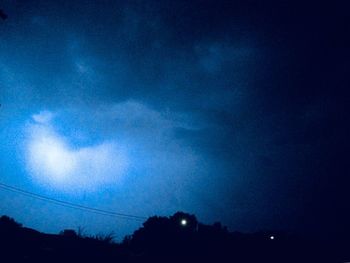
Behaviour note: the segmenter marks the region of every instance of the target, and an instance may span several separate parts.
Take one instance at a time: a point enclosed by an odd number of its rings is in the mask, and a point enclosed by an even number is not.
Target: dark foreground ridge
[[[84,236],[73,230],[64,230],[58,235],[42,233],[32,229],[24,227],[11,218],[4,216],[0,217],[0,262],[7,262],[347,262],[344,248],[336,246],[330,247],[315,241],[307,240],[280,233],[264,232],[252,234],[244,234],[236,232],[231,233],[219,223],[211,225],[206,225],[199,223],[194,215],[179,212],[169,217],[152,217],[147,220],[140,229],[136,230],[133,235],[126,237],[122,243],[115,243],[111,236],[97,237]]]

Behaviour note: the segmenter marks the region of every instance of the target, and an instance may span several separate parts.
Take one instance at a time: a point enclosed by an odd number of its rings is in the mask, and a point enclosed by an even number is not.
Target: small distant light
[[[181,221],[181,225],[184,226],[188,225],[187,224],[187,220],[186,219],[182,219]]]
[[[270,240],[274,240],[276,238],[273,236],[274,235],[270,236]]]

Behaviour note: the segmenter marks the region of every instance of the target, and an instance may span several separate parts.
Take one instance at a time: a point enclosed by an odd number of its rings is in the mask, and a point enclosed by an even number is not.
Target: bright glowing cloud
[[[51,112],[46,111],[32,116],[32,122],[27,126],[28,132],[28,137],[26,147],[26,160],[28,169],[35,181],[58,189],[75,191],[84,190],[93,190],[102,185],[116,183],[124,173],[127,167],[127,160],[126,155],[120,148],[115,141],[105,141],[97,145],[82,147],[75,147],[70,143],[68,139],[56,132],[51,122],[53,115]]]
[[[35,122],[40,123],[47,123],[51,121],[54,116],[53,115],[50,111],[41,111],[40,113],[36,114],[35,113],[32,117]]]
[[[48,176],[51,180],[58,181],[62,181],[71,174],[76,166],[76,159],[74,155],[67,147],[61,139],[52,135],[48,135],[40,138],[34,138],[29,145],[29,159],[30,165],[34,171],[39,172],[43,172],[43,176]]]

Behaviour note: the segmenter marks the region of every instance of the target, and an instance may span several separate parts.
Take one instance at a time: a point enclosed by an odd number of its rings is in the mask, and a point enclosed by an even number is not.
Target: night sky
[[[350,231],[348,212],[350,208],[349,196],[349,118],[348,114],[350,65],[349,12],[345,4],[330,2],[326,6],[320,3],[298,4],[293,1],[155,1],[91,1],[3,0],[0,7],[9,17],[0,21],[0,182],[42,195],[91,207],[140,216],[170,215],[179,210],[195,214],[201,222],[209,224],[220,221],[230,229],[247,232],[272,229],[329,236],[347,235]],[[0,189],[0,214],[9,215],[25,225],[45,232],[56,233],[63,229],[83,227],[88,233],[107,233],[114,231],[119,239],[138,228],[142,222],[102,216],[59,206]]]

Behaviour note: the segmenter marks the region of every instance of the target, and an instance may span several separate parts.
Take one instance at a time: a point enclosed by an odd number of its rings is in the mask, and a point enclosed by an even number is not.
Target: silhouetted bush
[[[89,238],[95,239],[101,242],[109,244],[113,244],[114,242],[114,233],[110,233],[108,234],[100,234],[93,236],[92,236]]]

